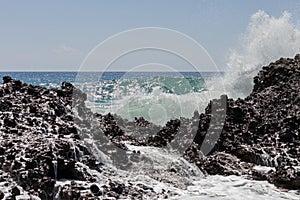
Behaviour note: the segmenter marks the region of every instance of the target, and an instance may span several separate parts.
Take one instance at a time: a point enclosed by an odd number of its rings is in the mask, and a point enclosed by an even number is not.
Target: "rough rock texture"
[[[274,63],[264,67],[254,79],[254,88],[251,94],[244,99],[238,99],[235,101],[231,99],[227,99],[227,103],[222,109],[226,110],[226,117],[224,121],[224,126],[220,130],[221,134],[214,148],[209,152],[208,156],[197,158],[198,153],[192,153],[191,149],[186,152],[186,157],[193,161],[197,162],[197,165],[211,174],[258,174],[251,170],[251,165],[261,165],[275,168],[275,172],[271,171],[263,177],[278,186],[290,189],[300,189],[300,99],[300,55],[297,55],[294,59],[282,58]],[[194,140],[195,144],[199,149],[208,134],[216,134],[208,128],[222,122],[217,122],[216,118],[223,118],[216,112],[212,112],[212,105],[222,100],[213,100],[207,108],[205,113],[200,115],[200,120],[198,132]],[[248,163],[246,168],[242,167],[244,163]]]
[[[103,164],[91,154],[88,148],[88,144],[84,143],[85,133],[92,133],[105,150],[109,151],[109,143],[114,142],[114,138],[124,134],[110,114],[104,116],[92,113],[85,105],[86,95],[68,83],[62,83],[61,89],[47,89],[42,87],[29,85],[5,76],[0,87],[0,181],[0,199],[31,199],[77,199],[81,198],[88,199],[108,198],[113,197],[117,198],[123,195],[132,196],[157,195],[152,191],[145,191],[137,186],[132,184],[109,180],[113,172],[103,168]],[[94,176],[93,170],[104,175],[101,177]],[[117,141],[121,149],[126,147]],[[120,156],[125,156],[124,151],[120,151]],[[101,130],[107,137],[102,137]]]
[[[69,83],[62,83],[61,89],[48,89],[37,86],[28,85],[10,77],[4,77],[0,90],[0,199],[114,199],[126,197],[130,199],[157,198],[168,198],[168,193],[156,193],[152,188],[142,184],[127,182],[117,179],[111,180],[115,172],[111,170],[104,164],[105,158],[98,154],[91,154],[89,150],[98,151],[97,146],[105,155],[112,155],[112,163],[122,169],[126,169],[130,164],[129,160],[138,159],[140,152],[129,152],[126,144],[176,149],[189,161],[195,163],[201,169],[209,174],[234,175],[247,175],[251,178],[262,180],[267,180],[275,185],[289,189],[300,189],[300,54],[293,59],[281,59],[263,68],[254,79],[254,88],[252,93],[244,99],[231,100],[224,95],[219,99],[212,100],[203,114],[195,113],[192,119],[182,119],[171,120],[163,127],[155,125],[142,118],[137,118],[132,122],[113,114],[102,115],[93,113],[85,105],[86,95]],[[254,167],[259,165],[272,168],[263,173]],[[191,133],[196,130],[196,137]]]

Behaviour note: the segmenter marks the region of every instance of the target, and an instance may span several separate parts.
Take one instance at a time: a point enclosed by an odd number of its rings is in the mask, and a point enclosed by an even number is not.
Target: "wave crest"
[[[232,50],[227,65],[227,72],[225,73],[224,82],[226,90],[230,96],[235,98],[247,96],[252,90],[253,84],[253,77],[256,75],[263,65],[266,65],[273,61],[278,59],[281,57],[293,57],[295,54],[300,52],[300,28],[293,23],[291,19],[292,15],[285,11],[280,17],[276,18],[267,14],[265,11],[260,10],[252,15],[246,32],[242,38],[242,44],[240,50]]]

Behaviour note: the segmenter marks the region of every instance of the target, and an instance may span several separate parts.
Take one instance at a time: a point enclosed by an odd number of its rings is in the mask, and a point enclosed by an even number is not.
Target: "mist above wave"
[[[252,15],[247,28],[241,39],[239,48],[231,51],[228,58],[227,69],[224,75],[202,79],[198,77],[189,78],[183,77],[164,77],[164,74],[159,74],[151,79],[145,80],[137,78],[128,80],[124,79],[108,80],[103,81],[98,86],[91,101],[89,102],[94,111],[102,113],[112,112],[128,119],[133,119],[141,116],[148,120],[161,125],[165,124],[168,120],[182,117],[191,118],[195,109],[202,113],[211,99],[218,98],[225,93],[232,98],[243,98],[251,93],[253,86],[253,78],[263,66],[282,57],[291,57],[300,52],[300,28],[293,22],[291,14],[287,12],[278,17],[271,16],[264,11],[260,10]],[[121,75],[126,77],[126,74]]]
[[[95,112],[104,113],[113,112],[127,119],[133,119],[141,116],[157,124],[164,125],[168,120],[183,117],[192,117],[195,110],[203,110],[209,99],[209,95],[206,90],[205,82],[202,77],[165,77],[161,76],[148,79],[126,79],[102,81],[98,83],[87,84],[84,90],[88,90],[90,107],[92,107]]]
[[[227,69],[223,81],[216,79],[209,82],[210,90],[216,90],[220,87],[219,83],[223,82],[225,89],[229,96],[235,98],[247,96],[252,91],[253,83],[253,78],[263,66],[269,64],[269,63],[282,57],[293,57],[296,53],[300,52],[300,27],[293,23],[291,13],[285,12],[278,18],[269,15],[264,11],[260,10],[252,15],[246,31],[242,36],[240,48],[235,50],[232,50],[227,65]]]

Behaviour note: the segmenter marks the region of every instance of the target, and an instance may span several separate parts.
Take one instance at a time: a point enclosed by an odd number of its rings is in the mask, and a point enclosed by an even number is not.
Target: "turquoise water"
[[[0,72],[0,77],[6,76],[10,76],[14,78],[31,84],[40,85],[55,84],[59,84],[64,81],[70,82],[74,82],[78,73],[76,72]],[[124,76],[129,79],[145,79],[153,77],[175,77],[179,75],[187,78],[190,77],[197,77],[195,78],[204,77],[202,78],[212,77],[217,75],[221,75],[224,73],[208,72],[201,72],[203,73],[195,72],[181,72],[177,73],[169,72],[128,72],[130,73],[124,72],[104,72],[101,77],[101,80],[115,80],[123,78],[124,80]],[[87,79],[88,78],[94,77],[94,73],[86,72]]]
[[[178,73],[168,72],[106,72],[101,74],[101,77],[97,77],[94,73],[81,73],[79,81],[77,72],[0,72],[0,76],[11,76],[11,77],[33,85],[38,85],[50,88],[56,88],[60,87],[61,83],[65,81],[73,83],[83,91],[88,94],[88,100],[86,103],[93,111],[104,114],[109,112],[116,113],[127,119],[131,119],[141,116],[157,124],[163,124],[170,119],[182,117],[191,117],[195,110],[202,111],[204,109],[211,98],[207,90],[205,81],[213,77],[222,76],[222,73],[214,73],[182,72]]]

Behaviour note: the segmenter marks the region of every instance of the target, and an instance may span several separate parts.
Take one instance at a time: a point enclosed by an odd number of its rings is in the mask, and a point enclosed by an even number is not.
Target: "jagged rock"
[[[135,121],[134,119],[136,125],[139,126],[143,127],[147,127],[150,123],[150,122],[146,120],[142,117],[136,118],[138,117],[135,117]]]
[[[171,120],[163,127],[155,125],[142,118],[137,118],[131,122],[109,113],[105,115],[95,114],[85,106],[86,95],[70,83],[64,82],[60,89],[47,89],[42,87],[29,85],[8,77],[3,77],[3,83],[0,87],[0,155],[0,180],[6,183],[11,190],[11,198],[22,195],[23,190],[30,195],[34,195],[42,199],[94,199],[101,195],[107,198],[143,198],[143,194],[160,198],[168,197],[166,193],[158,194],[154,191],[144,186],[135,186],[114,180],[109,180],[102,184],[94,183],[101,180],[92,173],[96,171],[108,177],[111,172],[101,164],[103,158],[95,158],[90,150],[96,143],[102,152],[113,155],[112,160],[116,166],[127,168],[133,162],[138,162],[140,156],[137,152],[129,153],[126,144],[154,146],[162,149],[171,144],[171,148],[185,148],[189,143],[193,142],[187,150],[183,149],[185,158],[194,163],[200,168],[210,174],[234,175],[247,175],[253,178],[266,180],[280,187],[291,189],[299,189],[300,137],[300,108],[299,101],[300,54],[293,59],[282,59],[264,67],[254,79],[255,84],[252,93],[244,99],[233,100],[224,95],[217,99],[211,101],[203,114],[195,113],[192,119],[177,119]],[[265,174],[261,174],[253,169],[256,164],[276,168]],[[61,179],[72,179],[72,183],[58,184]],[[190,139],[188,135],[193,135],[191,130],[196,130],[196,137]],[[82,139],[90,139],[94,144],[85,143]],[[209,152],[200,152],[205,148]],[[177,169],[169,169],[175,173]],[[15,180],[14,184],[7,180]]]
[[[149,145],[159,147],[163,147],[173,140],[178,131],[178,129],[180,125],[180,120],[176,119],[175,120],[171,120],[167,122],[166,126],[161,129],[156,135],[148,138],[147,145]]]
[[[298,165],[298,167],[288,166],[279,166],[281,167],[277,167],[275,172],[271,178],[271,182],[272,182],[277,186],[289,189],[298,190],[300,187],[300,169]]]
[[[22,196],[19,186],[31,195],[39,196],[40,199],[52,199],[54,194],[53,191],[55,185],[56,179],[65,178],[69,178],[77,180],[94,181],[94,178],[76,164],[76,160],[82,159],[84,164],[94,170],[101,170],[94,157],[89,151],[83,149],[80,145],[78,132],[70,118],[74,116],[70,107],[66,106],[72,104],[71,91],[68,93],[72,88],[71,84],[67,83],[63,84],[65,95],[61,96],[57,95],[58,90],[52,89],[46,89],[41,87],[24,84],[9,77],[4,77],[4,85],[0,85],[0,91],[3,91],[0,101],[0,126],[2,126],[0,132],[0,163],[2,170],[8,174],[4,180],[10,177],[16,180],[18,186],[12,187],[11,194],[12,197]],[[69,139],[58,139],[57,134],[69,137]],[[7,110],[12,113],[6,114]],[[13,92],[19,90],[18,94]],[[65,116],[69,120],[64,120]],[[57,165],[53,164],[56,160]]]
[[[1,191],[0,192],[0,198],[1,200],[4,199],[5,194]]]
[[[5,83],[3,84],[8,83],[12,81],[12,78],[8,76],[4,76],[3,79],[3,83]]]
[[[276,171],[268,174],[263,177],[253,171],[253,177],[267,179],[277,185],[291,189],[299,188],[299,181],[298,177],[292,169],[299,167],[300,160],[299,153],[300,136],[299,134],[300,120],[299,116],[300,112],[300,106],[297,99],[299,95],[300,77],[300,55],[296,55],[294,59],[283,58],[269,65],[264,67],[254,79],[254,87],[252,93],[244,99],[238,99],[235,101],[231,99],[227,99],[225,107],[226,111],[226,115],[219,139],[217,140],[214,148],[206,158],[197,158],[200,153],[192,153],[191,149],[187,150],[185,155],[194,162],[198,162],[199,166],[205,168],[210,174],[229,174],[234,173],[237,165],[224,163],[227,160],[232,160],[231,155],[237,158],[239,165],[243,162],[271,167],[276,167]],[[212,124],[212,104],[210,103],[205,113],[200,115],[200,121],[198,131],[194,141],[198,146],[198,152],[209,132],[209,128]],[[245,174],[245,169],[237,169],[238,173]],[[291,166],[288,171],[278,166]],[[226,157],[223,155],[220,160],[220,153],[225,153]],[[225,169],[231,170],[224,172]]]
[[[101,195],[102,193],[100,189],[96,184],[92,184],[90,187],[91,192],[97,196]]]
[[[5,101],[1,101],[0,104],[0,111],[4,112],[9,111],[12,106],[12,105],[11,101],[7,100],[3,100]]]
[[[207,157],[203,157],[200,161],[200,163],[198,160],[198,166],[210,174],[215,175],[219,174],[220,175],[244,175],[249,173],[252,166],[252,165],[248,163],[242,162],[236,157],[230,154],[228,154],[219,152],[214,154]]]
[[[6,118],[3,120],[4,126],[8,127],[15,128],[17,124],[15,120],[15,119]]]
[[[21,193],[18,187],[16,186],[14,187],[13,187],[11,191],[12,197],[14,197],[21,194]]]

